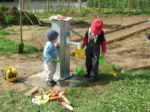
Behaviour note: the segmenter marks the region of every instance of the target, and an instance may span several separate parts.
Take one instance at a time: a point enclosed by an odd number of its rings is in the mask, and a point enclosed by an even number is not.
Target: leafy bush
[[[8,10],[8,8],[2,5],[0,5],[0,13],[3,13]]]
[[[12,20],[13,20],[13,16],[11,15],[9,15],[5,14],[4,16],[5,20],[4,18],[6,24],[11,24]]]
[[[22,19],[22,23],[27,24],[31,23],[30,22],[26,16],[23,16]]]
[[[7,25],[11,24],[18,25],[20,22],[20,11],[16,9],[18,8],[11,6],[4,6],[0,5],[0,25]],[[34,14],[31,14],[27,12],[26,13],[30,18],[34,24],[38,24],[38,21]],[[22,23],[25,24],[32,24],[30,22],[24,13],[22,15]]]

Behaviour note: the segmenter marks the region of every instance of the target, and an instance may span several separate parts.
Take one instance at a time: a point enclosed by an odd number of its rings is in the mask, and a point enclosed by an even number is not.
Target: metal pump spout
[[[70,45],[74,45],[77,46],[77,49],[81,49],[81,47],[80,42],[78,42],[70,41],[69,37],[67,37],[66,42],[66,43]]]

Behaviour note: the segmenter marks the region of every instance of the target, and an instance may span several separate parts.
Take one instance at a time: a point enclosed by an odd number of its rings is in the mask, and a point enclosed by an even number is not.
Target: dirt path
[[[119,41],[108,44],[108,47],[107,58],[109,62],[119,66],[123,67],[127,69],[146,68],[150,70],[150,42],[146,37],[145,33],[146,33],[150,32],[150,30],[145,31],[147,32],[136,33],[138,34],[132,36],[132,37],[127,38],[121,41]]]
[[[36,73],[42,70],[43,69],[42,67],[43,63],[41,58],[38,58],[40,57],[38,56],[42,54],[31,54],[33,55],[31,56],[24,54],[25,55],[14,54],[16,55],[12,55],[0,57],[0,65],[1,65],[0,67],[2,68],[7,66],[11,66],[16,67],[19,73],[19,75],[25,77],[30,75],[34,73]]]

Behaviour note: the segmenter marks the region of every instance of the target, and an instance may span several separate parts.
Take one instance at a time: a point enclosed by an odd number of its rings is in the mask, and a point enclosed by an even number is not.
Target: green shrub
[[[26,16],[22,16],[22,23],[25,24],[29,24],[30,22]]]
[[[5,14],[4,17],[5,19],[4,20],[6,24],[11,24],[12,20],[13,20],[13,16],[11,15],[9,15]]]
[[[8,10],[8,8],[2,5],[0,5],[0,13],[3,13]]]
[[[19,9],[18,11],[16,7],[8,6],[4,6],[0,5],[0,25],[7,25],[12,24],[16,25],[20,24],[20,12]],[[27,17],[23,14],[22,15],[22,24],[30,24],[30,22]],[[27,13],[29,17],[33,17],[29,19],[32,19],[33,23],[35,24],[39,23],[38,22],[35,16],[34,15],[34,14]]]

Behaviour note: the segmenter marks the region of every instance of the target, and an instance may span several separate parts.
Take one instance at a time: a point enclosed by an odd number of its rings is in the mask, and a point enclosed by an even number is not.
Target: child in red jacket
[[[106,42],[104,34],[104,31],[102,30],[103,26],[103,21],[99,19],[94,19],[92,23],[90,28],[89,29],[86,33],[84,38],[82,42],[81,48],[84,48],[86,45],[86,63],[87,75],[86,73],[85,77],[89,78],[93,81],[99,80],[98,79],[98,74],[99,60],[98,62],[99,58],[99,54],[100,55],[104,57],[106,50]]]

